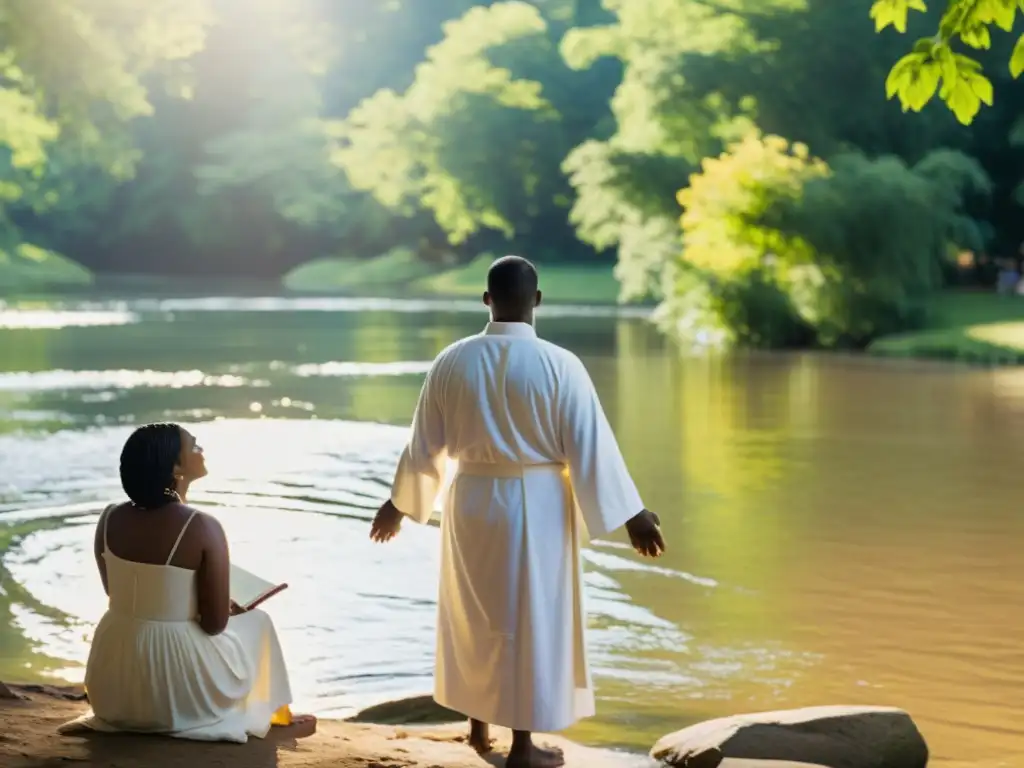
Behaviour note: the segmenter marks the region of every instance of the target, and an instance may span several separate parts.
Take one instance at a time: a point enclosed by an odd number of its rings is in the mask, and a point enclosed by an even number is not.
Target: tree
[[[991,184],[977,162],[948,149],[929,154],[913,167],[893,156],[871,159],[857,153],[838,156],[828,164],[810,155],[807,146],[753,132],[717,158],[708,159],[681,193],[683,245],[674,265],[675,290],[666,295],[658,314],[664,326],[687,339],[767,347],[814,344],[826,347],[863,347],[877,336],[911,328],[923,322],[926,299],[942,285],[942,266],[956,247],[982,248],[986,231],[967,211],[972,198],[989,196]]]
[[[948,0],[939,20],[937,33],[917,40],[912,50],[894,64],[886,81],[886,90],[889,98],[898,97],[904,110],[920,111],[937,93],[963,124],[970,124],[983,105],[992,106],[994,97],[993,83],[985,74],[980,61],[955,49],[956,42],[976,51],[992,48],[993,28],[1008,34],[1012,31],[1019,11],[1024,8],[1017,0]],[[901,33],[907,32],[910,11],[924,13],[929,10],[924,0],[875,0],[870,12],[878,32],[891,26]],[[1017,39],[1009,58],[1009,72],[1015,80],[1024,72],[1024,34]]]
[[[401,94],[385,88],[358,106],[347,118],[337,158],[356,188],[366,190],[396,213],[407,215],[427,209],[455,247],[514,239],[551,250],[571,234],[564,215],[572,193],[558,166],[572,147],[595,132],[607,112],[608,86],[595,88],[592,77],[566,69],[557,48],[565,22],[544,18],[543,9],[563,17],[572,4],[551,2],[536,5],[515,1],[475,7],[458,19],[445,24],[445,38],[430,49],[411,86]]]
[[[83,5],[55,0],[34,0],[28,3],[8,3],[0,20],[0,62],[4,76],[0,94],[0,160],[0,235],[8,248],[48,211],[61,215],[65,230],[82,225],[83,215],[107,200],[114,181],[132,177],[139,159],[131,131],[133,121],[153,113],[148,84],[156,82],[179,92],[190,87],[188,59],[202,47],[212,17],[206,0],[156,0],[142,4],[127,0],[97,0]]]

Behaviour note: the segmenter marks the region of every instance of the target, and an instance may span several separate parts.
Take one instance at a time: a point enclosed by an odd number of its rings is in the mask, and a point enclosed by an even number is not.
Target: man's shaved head
[[[538,290],[538,273],[533,264],[526,259],[518,256],[510,255],[496,260],[489,269],[487,277],[487,291],[484,296],[485,303],[492,308],[492,319],[512,322],[531,322],[534,307],[540,303],[541,294]]]

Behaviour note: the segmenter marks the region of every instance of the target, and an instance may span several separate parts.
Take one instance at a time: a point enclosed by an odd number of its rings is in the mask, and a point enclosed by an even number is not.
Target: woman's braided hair
[[[174,470],[179,461],[182,445],[182,430],[176,423],[155,423],[145,425],[135,430],[126,441],[120,456],[120,478],[123,489],[134,505],[143,509],[156,509],[178,499]]]

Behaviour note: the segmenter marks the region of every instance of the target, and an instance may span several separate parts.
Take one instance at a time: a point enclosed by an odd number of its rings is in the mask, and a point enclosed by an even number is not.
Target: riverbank
[[[872,354],[889,357],[946,360],[989,365],[1024,364],[1024,296],[999,296],[989,292],[949,292],[938,296],[932,309],[933,320],[929,328],[917,332],[891,335],[876,340],[867,349]]]
[[[345,259],[321,259],[300,266],[285,275],[281,283],[287,290],[299,293],[361,295],[385,295],[410,297],[475,298],[480,295],[486,282],[486,272],[495,257],[485,254],[468,263],[448,268],[423,262],[408,250],[396,250],[369,260]],[[620,287],[610,264],[573,263],[541,265],[542,290],[547,301],[560,303],[613,305],[618,302]]]
[[[93,284],[94,277],[88,269],[54,252],[26,244],[22,244],[12,249],[0,249],[0,295],[29,290],[79,288]]]
[[[955,361],[989,365],[1024,364],[1024,298],[1017,296],[1000,296],[988,291],[946,291],[936,297],[930,309],[930,326],[919,331],[885,336],[874,341],[866,351],[880,357]],[[424,263],[409,251],[397,250],[371,260],[324,259],[298,267],[282,279],[285,289],[300,293],[452,298],[474,298],[480,295],[492,257],[484,254],[466,265],[446,269]],[[618,302],[620,286],[609,264],[579,264],[542,265],[542,291],[549,302],[575,304],[613,305]]]
[[[7,768],[48,768],[60,764],[84,763],[95,768],[187,768],[216,765],[220,768],[439,768],[476,768],[503,764],[509,741],[508,734],[499,730],[494,733],[498,740],[495,753],[486,759],[478,756],[464,742],[464,724],[417,726],[376,725],[343,721],[320,721],[316,735],[297,740],[289,736],[288,729],[275,729],[267,740],[252,739],[245,745],[192,742],[154,737],[120,735],[57,736],[56,727],[84,711],[87,704],[64,697],[75,693],[67,689],[11,686],[22,699],[0,701],[0,764]],[[540,740],[565,749],[568,768],[640,768],[657,764],[646,756],[588,748],[557,737],[545,737]]]

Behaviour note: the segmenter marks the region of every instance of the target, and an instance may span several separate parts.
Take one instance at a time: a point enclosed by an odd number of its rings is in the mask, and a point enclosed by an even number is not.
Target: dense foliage
[[[915,0],[878,0],[871,13],[861,0],[576,0],[148,0],[37,0],[10,4],[0,19],[4,78],[0,88],[0,253],[59,252],[94,270],[277,276],[316,257],[337,257],[344,265],[389,252],[428,265],[472,260],[477,253],[519,251],[543,262],[616,262],[624,298],[656,297],[665,326],[686,336],[758,345],[862,345],[878,334],[920,322],[920,301],[951,275],[950,254],[961,248],[998,257],[1015,256],[1024,237],[1024,124],[1014,83],[1024,50],[1010,33],[1017,0],[952,0],[944,10]],[[909,52],[907,38],[887,27],[932,41]]]
[[[926,300],[941,283],[951,247],[976,248],[984,237],[978,224],[966,214],[966,202],[990,193],[989,180],[977,163],[956,152],[937,150],[910,167],[893,155],[870,159],[859,153],[837,155],[830,164],[811,156],[805,144],[790,145],[781,137],[750,134],[718,158],[705,160],[702,170],[679,195],[684,245],[678,260],[665,265],[667,275],[677,286],[662,303],[660,320],[694,341],[725,340],[750,346],[779,347],[808,345],[862,347],[878,336],[921,324]]]

